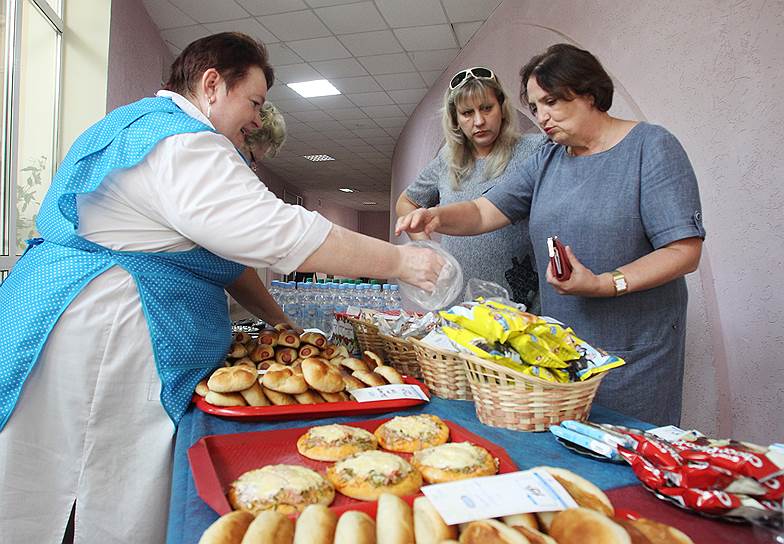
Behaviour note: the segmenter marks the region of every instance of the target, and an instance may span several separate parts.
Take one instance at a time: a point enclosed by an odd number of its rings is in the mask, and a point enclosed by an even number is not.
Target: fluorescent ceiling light
[[[367,201],[362,203],[364,204],[362,205],[369,205],[367,206],[373,205],[377,205],[377,202],[371,201]]]
[[[319,154],[317,155],[307,155],[303,157],[314,162],[328,161],[332,161],[336,159],[328,155],[323,154]]]
[[[349,188],[339,188],[338,190],[342,192],[349,193],[353,193],[354,191],[353,189]]]
[[[303,97],[307,98],[325,96],[329,96],[341,94],[339,90],[332,85],[328,80],[323,79],[304,82],[292,83],[286,85]]]

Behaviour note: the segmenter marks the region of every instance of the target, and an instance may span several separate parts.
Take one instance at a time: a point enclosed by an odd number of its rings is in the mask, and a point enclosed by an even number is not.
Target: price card
[[[705,435],[695,430],[687,431],[679,428],[673,425],[666,425],[668,426],[659,427],[645,431],[647,434],[651,434],[663,440],[673,442],[683,439],[686,439],[688,435],[695,437],[700,437]]]
[[[387,385],[352,390],[351,395],[359,402],[365,402],[398,399],[416,399],[428,401],[430,400],[419,386],[411,384],[389,384]]]
[[[542,470],[529,470],[425,486],[421,490],[437,510],[447,524],[451,525],[489,518],[532,512],[559,511],[576,507],[576,503],[561,485],[548,473]]]

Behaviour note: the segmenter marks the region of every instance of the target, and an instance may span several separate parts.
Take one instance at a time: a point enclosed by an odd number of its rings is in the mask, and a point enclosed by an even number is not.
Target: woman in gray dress
[[[425,167],[414,182],[399,196],[395,211],[401,217],[416,209],[465,201],[479,197],[486,191],[509,177],[509,172],[515,170],[547,140],[541,135],[519,137],[517,130],[517,114],[493,71],[481,66],[458,72],[453,78],[445,95],[442,120],[445,144],[434,160]],[[439,242],[463,265],[465,282],[472,278],[491,281],[504,287],[515,301],[524,303],[532,310],[538,308],[538,280],[534,264],[527,223],[523,222],[493,232],[470,238],[443,236]],[[410,233],[411,239],[428,239],[429,235],[421,233]]]
[[[608,373],[600,388],[596,402],[657,424],[678,424],[681,415],[687,293],[684,275],[697,269],[705,236],[697,180],[685,152],[676,138],[662,127],[609,116],[614,84],[594,55],[568,44],[556,44],[534,58],[521,70],[521,96],[551,141],[481,198],[444,207],[417,210],[398,220],[397,232],[439,232],[456,236],[489,232],[527,219],[540,276],[541,312],[563,321],[585,340],[625,359],[628,364]],[[546,238],[557,234],[564,242],[573,271],[568,281],[557,281],[549,265]]]

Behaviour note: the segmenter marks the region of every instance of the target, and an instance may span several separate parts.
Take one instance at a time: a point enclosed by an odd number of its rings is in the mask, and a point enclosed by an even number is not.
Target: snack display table
[[[481,424],[476,417],[473,403],[468,401],[446,400],[433,397],[430,403],[399,412],[384,414],[384,417],[422,413],[431,413],[452,421],[504,448],[521,470],[540,465],[547,465],[567,468],[593,482],[607,492],[616,508],[631,510],[643,516],[672,525],[687,533],[696,543],[727,544],[766,542],[763,533],[756,532],[750,526],[712,520],[683,511],[656,498],[642,487],[628,466],[599,461],[574,454],[556,442],[555,438],[549,432],[529,433],[491,427]],[[186,451],[203,436],[310,426],[378,418],[379,416],[340,417],[306,421],[252,422],[235,422],[208,415],[192,406],[183,418],[178,429],[176,442],[167,540],[167,544],[191,544],[198,541],[202,533],[218,516],[198,495],[193,481]],[[650,425],[607,409],[594,405],[590,419],[597,422],[647,429]]]

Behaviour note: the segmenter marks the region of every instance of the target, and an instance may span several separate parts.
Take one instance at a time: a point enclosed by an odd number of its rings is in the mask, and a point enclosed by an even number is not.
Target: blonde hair
[[[265,102],[259,114],[260,122],[260,128],[247,136],[245,142],[249,148],[260,147],[265,149],[264,156],[268,158],[272,158],[276,156],[286,140],[286,125],[283,116],[276,106],[270,102]]]
[[[445,96],[442,117],[442,123],[447,151],[447,165],[453,189],[458,190],[462,181],[473,171],[476,162],[473,143],[463,132],[459,125],[457,117],[457,108],[459,104],[471,100],[484,99],[488,92],[492,92],[498,100],[502,114],[501,128],[491,151],[486,158],[483,179],[487,180],[501,175],[509,163],[514,148],[519,139],[517,127],[517,115],[499,81],[495,76],[493,79],[477,78],[471,79],[454,90],[448,90]]]

